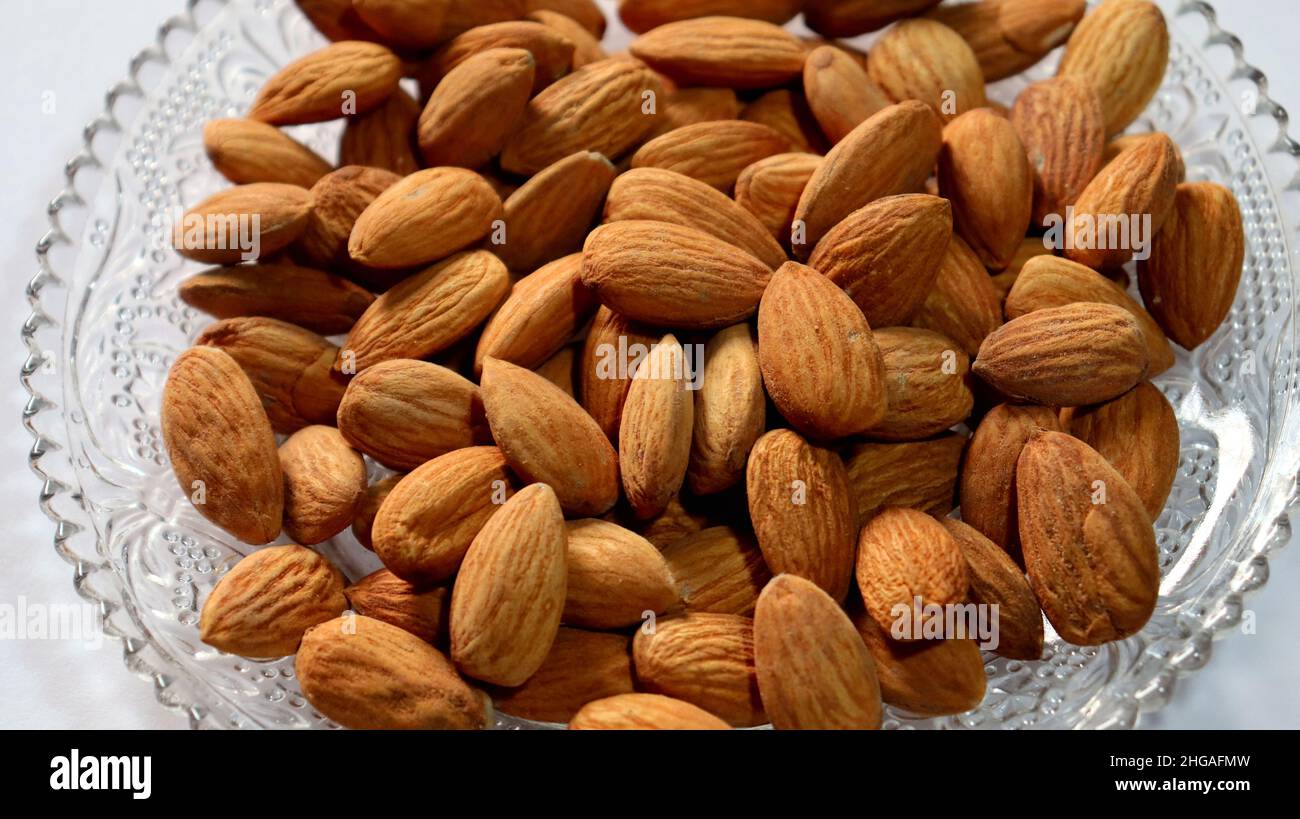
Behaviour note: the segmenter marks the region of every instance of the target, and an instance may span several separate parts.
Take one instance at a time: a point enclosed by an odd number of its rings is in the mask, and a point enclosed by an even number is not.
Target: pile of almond
[[[200,637],[219,650],[257,659],[294,655],[302,693],[326,718],[357,728],[476,728],[500,713],[579,728],[878,728],[884,702],[923,716],[975,709],[986,689],[982,654],[973,635],[899,633],[900,611],[998,607],[997,655],[1035,661],[1044,651],[1044,616],[1061,641],[1094,646],[1135,634],[1153,613],[1160,578],[1154,529],[1179,465],[1179,430],[1172,407],[1149,381],[1212,335],[1230,312],[1244,261],[1243,227],[1233,194],[1218,184],[1185,181],[1179,148],[1163,133],[1125,133],[1161,87],[1170,41],[1162,13],[1148,0],[1107,0],[1086,14],[1084,0],[623,0],[618,13],[639,36],[624,55],[604,51],[605,18],[593,0],[297,0],[331,44],[271,76],[245,118],[210,122],[203,137],[213,165],[235,185],[196,206],[175,233],[180,254],[215,267],[183,282],[180,298],[217,319],[173,365],[162,403],[162,427],[180,487],[211,523],[257,549],[232,567],[204,601]],[[365,578],[347,578],[312,546],[349,531],[387,567]],[[986,98],[986,83],[1023,71],[1063,44],[1058,76],[1028,86],[1009,110]],[[280,128],[346,118],[338,169]],[[229,240],[245,222],[255,225],[259,258]],[[800,38],[781,26],[799,14],[822,38]],[[879,31],[867,54],[835,39]]]

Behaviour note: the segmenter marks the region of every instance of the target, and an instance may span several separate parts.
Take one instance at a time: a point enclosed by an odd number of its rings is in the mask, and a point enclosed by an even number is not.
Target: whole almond
[[[1010,321],[985,339],[972,370],[992,387],[1013,398],[1058,406],[1076,406],[1106,401],[1125,393],[1145,377],[1148,370],[1148,353],[1140,325],[1127,310],[1107,304],[1075,303],[1060,307],[1040,309]]]
[[[987,109],[977,109],[957,117],[944,130],[944,144],[939,156],[939,189],[952,203],[954,227],[989,269],[1003,269],[1011,262],[1029,226],[1033,201],[1033,175],[1024,147],[1010,122]]]
[[[1047,617],[1061,638],[1076,645],[1095,645],[1124,638],[1140,630],[1154,611],[1159,585],[1158,557],[1152,521],[1136,492],[1104,458],[1081,441],[1061,432],[1039,432],[1024,446],[1017,467],[1017,493],[1021,542],[1029,578]]]
[[[897,20],[920,13],[937,4],[940,0],[807,0],[804,11],[809,28],[829,37],[853,37],[882,28]]]
[[[569,730],[714,730],[731,728],[726,722],[687,702],[656,694],[629,693],[594,701],[583,707],[570,721]]]
[[[1154,240],[1150,259],[1139,265],[1139,283],[1144,300],[1156,320],[1174,340],[1187,349],[1194,349],[1208,340],[1226,319],[1234,303],[1245,260],[1245,238],[1240,208],[1231,190],[1217,183],[1198,182],[1178,185],[1170,216]]]
[[[442,35],[444,18],[451,3],[447,0],[353,0],[353,6],[357,15],[367,25],[382,35],[386,41],[409,49],[421,49],[428,48],[438,43]]]
[[[874,517],[881,508],[892,506],[916,509],[938,517],[946,516],[953,508],[960,463],[967,439],[958,433],[950,433],[927,441],[891,443],[855,443],[845,454],[844,461],[858,514],[859,527]]]
[[[968,355],[975,356],[985,338],[1002,324],[1001,297],[985,266],[960,236],[953,236],[939,267],[938,275],[924,302],[913,318],[914,326],[934,331],[950,338]]]
[[[289,246],[302,235],[306,227],[311,207],[311,195],[305,188],[279,183],[253,183],[219,191],[185,212],[180,222],[174,226],[172,238],[175,250],[183,257],[206,264],[229,265],[270,256]]]
[[[739,88],[762,88],[782,85],[802,74],[807,49],[797,37],[771,22],[734,17],[712,16],[667,23],[657,27],[635,40],[630,47],[631,54],[681,85],[703,85]]]
[[[658,337],[635,326],[620,314],[601,305],[597,310],[588,332],[579,363],[580,375],[578,392],[583,406],[610,440],[616,441],[626,396],[634,371],[632,366],[619,366],[620,362],[629,361],[628,354],[635,349],[649,349]]]
[[[691,449],[694,412],[693,392],[689,385],[692,378],[692,363],[675,337],[670,334],[659,339],[637,368],[625,401],[619,433],[619,464],[624,492],[637,517],[645,520],[663,511],[684,482]]]
[[[745,17],[783,25],[798,14],[803,3],[799,0],[620,0],[618,12],[623,22],[631,31],[642,33],[676,21],[712,16]]]
[[[349,113],[363,113],[380,105],[397,89],[401,73],[401,61],[388,49],[375,43],[348,41],[333,43],[285,66],[264,84],[249,113],[250,118],[277,126],[321,122],[340,118]]]
[[[657,137],[640,148],[632,158],[632,168],[658,168],[675,172],[703,182],[724,192],[732,190],[741,172],[756,161],[791,150],[791,143],[786,137],[765,125],[741,120],[722,120],[684,126]]]
[[[846,52],[833,46],[820,46],[809,54],[803,70],[803,86],[809,105],[828,140],[833,144],[838,143],[862,122],[890,104],[889,98],[877,87],[860,64]]]
[[[214,269],[187,279],[177,287],[177,296],[188,305],[221,319],[245,316],[269,317],[292,323],[314,332],[329,335],[347,332],[374,300],[374,296],[362,287],[333,274],[289,264],[255,264]]]
[[[197,346],[182,353],[171,367],[162,397],[161,426],[167,451],[180,488],[202,516],[240,540],[252,544],[269,543],[280,534],[283,509],[283,487],[274,432],[251,381],[232,357],[215,347]]]
[[[365,463],[360,453],[352,448],[335,427],[317,425],[307,427],[291,435],[278,449],[284,478],[285,533],[299,543],[313,545],[327,540],[350,526],[367,486]]]
[[[496,698],[496,706],[501,712],[526,719],[544,722],[563,723],[571,719],[590,702],[630,694],[635,690],[629,638],[625,635],[601,633],[561,627],[543,664],[522,686],[499,692]]]
[[[594,35],[578,21],[564,14],[542,9],[531,11],[528,15],[528,20],[544,25],[555,33],[573,43],[575,47],[570,66],[575,69],[607,59],[608,55],[602,47],[598,36]]]
[[[372,528],[374,550],[386,567],[403,580],[422,585],[439,583],[455,575],[472,541],[493,513],[508,499],[514,488],[503,454],[496,447],[469,447],[431,460],[407,475],[392,489],[380,508]]]
[[[679,597],[675,582],[663,555],[648,541],[627,529],[603,520],[585,519],[566,523],[568,579],[563,621],[570,625],[599,629],[616,629],[639,624],[647,612],[661,614],[678,602]]]
[[[322,177],[311,189],[312,205],[307,226],[296,247],[310,263],[323,267],[349,263],[348,242],[357,219],[381,192],[402,179],[397,174],[383,169],[358,166],[345,166]]]
[[[758,596],[772,576],[754,538],[746,531],[728,526],[713,526],[686,535],[670,538],[672,542],[663,547],[663,554],[687,612],[752,616]]]
[[[458,667],[469,676],[499,685],[514,686],[522,684],[543,665],[559,627],[566,591],[566,539],[563,516],[555,493],[546,484],[533,484],[521,490],[494,513],[470,545],[453,587],[451,606],[451,654]]]
[[[928,105],[947,122],[960,114],[982,108],[986,103],[983,72],[974,52],[961,36],[943,24],[929,19],[913,19],[903,21],[889,29],[872,47],[868,70],[871,78],[893,101],[918,100]]]
[[[656,117],[657,121],[651,136],[657,136],[683,126],[701,122],[737,119],[744,107],[733,88],[675,88],[660,105]]]
[[[484,699],[459,676],[451,662],[434,647],[400,628],[369,617],[348,615],[308,629],[293,666],[305,697],[317,711],[344,726],[357,729],[421,729],[425,730],[476,729],[485,726]]]
[[[1106,137],[1104,116],[1099,97],[1088,82],[1078,77],[1054,78],[1033,84],[1020,93],[1011,111],[1011,121],[1027,153],[1034,180],[1034,204],[1030,226],[1042,226],[1049,215],[1065,213],[1067,207],[1072,207],[1102,166]]]
[[[528,51],[533,58],[535,72],[531,85],[532,92],[536,93],[568,74],[573,61],[574,43],[554,30],[538,22],[523,20],[515,20],[480,26],[460,34],[445,45],[431,58],[427,71],[429,79],[440,78],[444,82],[456,68],[487,51],[505,49]],[[481,75],[483,81],[491,78],[487,75]]]
[[[822,158],[811,154],[793,153],[773,156],[759,161],[745,169],[738,178],[735,189],[735,202],[755,216],[772,236],[780,242],[789,242],[795,213],[802,194],[812,176],[820,166]]]
[[[261,182],[289,184],[309,188],[333,168],[313,151],[297,142],[273,126],[250,119],[219,119],[210,121],[204,126],[203,137],[205,152],[218,171],[235,185]]]
[[[405,477],[405,473],[398,473],[370,484],[358,507],[351,529],[360,544],[367,549],[373,551],[374,547],[372,537],[373,526],[379,510],[383,502],[400,481]]]
[[[883,417],[864,432],[868,437],[887,440],[922,440],[940,433],[965,420],[971,414],[974,398],[965,381],[969,371],[969,357],[948,338],[932,331],[908,327],[891,327],[877,331],[875,336],[882,358],[887,399],[887,410]]]
[[[582,249],[585,238],[600,212],[602,204],[617,174],[609,160],[596,152],[579,152],[555,163],[534,176],[507,199],[505,205],[506,241],[493,249],[512,270],[528,273],[542,265]]]
[[[458,166],[473,169],[486,164],[500,151],[525,110],[533,87],[536,63],[531,53],[521,48],[494,48],[473,55],[448,72],[434,90],[419,117],[418,142],[426,163],[431,166]]]
[[[1009,659],[1040,660],[1043,651],[1044,635],[1042,612],[1023,572],[1007,552],[968,524],[954,519],[944,519],[943,524],[960,548],[965,558],[971,583],[970,600],[977,605],[998,608],[997,647],[990,649]]]
[[[1086,10],[1085,0],[979,0],[972,2],[939,6],[926,15],[953,29],[970,44],[982,69],[985,80],[991,83],[1020,73],[1036,64],[1052,50],[1066,41]]]
[[[750,517],[766,563],[774,574],[794,575],[811,581],[837,601],[844,599],[853,578],[857,514],[847,472],[838,455],[828,450],[812,446],[790,430],[773,430],[758,441],[748,462],[746,486]]]
[[[720,331],[705,345],[703,371],[700,377],[700,388],[694,397],[694,426],[687,481],[693,493],[702,496],[724,491],[742,481],[750,451],[764,429],[766,401],[756,347],[749,326],[743,323]]]
[[[451,370],[432,363],[406,359],[394,359],[369,368],[349,382],[337,412],[338,429],[352,446],[389,468],[409,470],[444,454],[487,440],[487,427],[482,400],[475,385]]]
[[[856,610],[851,617],[872,656],[883,701],[905,711],[924,716],[939,716],[963,713],[979,706],[986,691],[986,676],[980,650],[972,639],[955,639],[902,642],[891,639],[866,611]]]
[[[396,576],[390,570],[384,569],[368,575],[344,590],[351,608],[358,614],[394,625],[434,645],[445,646],[447,638],[450,591],[449,587],[436,587],[421,589]]]
[[[587,321],[596,308],[595,298],[581,282],[582,255],[574,254],[552,262],[516,283],[511,294],[488,322],[480,337],[475,355],[475,369],[481,372],[483,359],[491,357],[530,369],[537,368],[562,347]]]
[[[766,720],[759,692],[754,662],[753,626],[751,618],[733,615],[700,613],[659,620],[652,632],[639,630],[632,641],[636,676],[642,690],[677,698],[693,704],[738,727],[760,725]]]
[[[936,519],[920,511],[889,506],[881,511],[863,527],[860,537],[856,571],[857,584],[868,612],[881,628],[890,631],[898,617],[899,606],[910,612],[919,601],[921,606],[954,604],[966,602],[969,585],[968,569],[961,552],[953,538]],[[908,635],[905,639],[914,639],[916,635]]]
[[[504,361],[486,357],[483,366],[481,392],[491,430],[514,472],[526,481],[548,483],[567,514],[596,515],[604,513],[617,502],[619,462],[613,448],[593,419],[569,396],[537,374]]]
[[[1163,80],[1169,55],[1169,33],[1162,13],[1155,3],[1144,0],[1121,0],[1105,3],[1086,15],[1071,35],[1058,70],[1060,76],[1077,76],[1091,83],[1101,99],[1105,113],[1107,134],[1115,134],[1123,131],[1141,114],[1158,90]]]
[[[754,619],[754,646],[755,664],[764,707],[774,728],[780,730],[875,729],[880,728],[882,705],[872,657],[857,630],[835,600],[815,584],[792,574],[780,574],[767,585],[758,601]]]
[[[295,544],[260,549],[241,559],[222,577],[204,602],[199,622],[200,640],[214,648],[247,657],[272,658],[295,653],[307,628],[339,616],[349,606],[343,592],[344,577],[326,558],[309,549]]]
[[[802,90],[795,88],[779,88],[767,92],[745,105],[739,118],[749,122],[765,125],[788,139],[793,146],[792,150],[817,154],[824,154],[830,147]]]
[[[869,324],[851,298],[834,282],[814,269],[790,261],[776,272],[762,298],[758,321],[758,355],[765,387],[776,406],[791,423],[813,437],[834,439],[862,432],[884,418],[886,398],[883,363]]]
[[[399,88],[383,103],[374,109],[363,114],[349,117],[340,144],[340,164],[344,166],[361,166],[387,170],[402,176],[414,173],[420,168],[415,149],[415,136],[422,107],[408,94]]]

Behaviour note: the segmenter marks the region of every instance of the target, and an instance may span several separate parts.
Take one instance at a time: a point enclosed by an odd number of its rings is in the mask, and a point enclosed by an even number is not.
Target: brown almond
[[[352,5],[361,21],[384,37],[386,42],[405,48],[417,50],[431,47],[439,42],[443,34],[443,25],[447,10],[451,4],[448,0],[353,0]]]
[[[346,333],[374,300],[374,296],[362,287],[333,274],[289,264],[255,264],[214,269],[187,279],[178,286],[177,296],[187,304],[220,319],[246,316],[275,318],[323,335]]]
[[[924,302],[913,318],[914,326],[939,333],[951,339],[968,355],[975,356],[984,339],[1002,324],[1001,297],[985,266],[960,236],[953,236],[940,263],[938,275]]]
[[[908,327],[891,327],[876,331],[875,336],[882,360],[887,398],[887,410],[883,417],[864,432],[868,437],[887,440],[922,440],[941,433],[968,418],[973,408],[974,398],[966,382],[970,367],[968,356],[949,339],[933,331]]]
[[[923,12],[930,7],[938,4],[939,0],[807,0],[804,10],[807,23],[814,31],[829,37],[853,37],[880,29],[897,20]]]
[[[803,4],[801,0],[620,0],[618,12],[623,23],[633,32],[643,33],[673,22],[709,16],[743,17],[778,24],[785,24],[798,14]]]
[[[604,36],[607,26],[605,13],[595,0],[527,0],[527,6],[531,13],[544,10],[561,14],[577,22],[598,39]]]
[[[1011,122],[987,109],[976,109],[953,119],[944,130],[944,144],[939,156],[939,191],[952,202],[954,228],[970,245],[987,267],[998,271],[1010,263],[1029,227],[1033,201],[1033,174],[1024,148]]]
[[[634,667],[638,682],[643,690],[684,700],[720,717],[734,726],[745,727],[762,724],[765,720],[754,664],[753,626],[751,618],[733,615],[699,613],[659,620],[653,631],[639,630],[633,640]]]
[[[691,490],[697,496],[715,494],[731,488],[743,479],[750,451],[763,431],[765,423],[766,401],[756,347],[751,330],[746,323],[719,331],[705,345],[703,370],[699,378],[700,388],[694,397],[694,426],[687,480]]]
[[[865,611],[857,610],[851,617],[873,658],[883,701],[902,710],[924,716],[940,716],[958,714],[977,708],[983,700],[986,688],[986,676],[980,650],[972,639],[956,639],[903,642],[893,640]]]
[[[630,640],[626,635],[601,633],[561,627],[543,664],[522,686],[497,692],[495,705],[501,712],[520,718],[543,722],[567,723],[589,703],[611,697],[632,694],[634,687]]]
[[[372,483],[368,486],[365,494],[358,506],[356,516],[351,527],[353,534],[361,545],[370,551],[374,550],[372,535],[374,521],[383,502],[400,481],[405,477],[405,473],[398,473]]]
[[[1086,10],[1085,0],[980,0],[972,2],[941,6],[930,11],[927,16],[944,24],[960,34],[971,46],[981,67],[985,80],[991,83],[1021,73],[1039,62],[1051,51],[1066,41]]]
[[[271,256],[289,246],[302,235],[306,227],[311,207],[311,195],[305,188],[279,183],[252,183],[219,191],[185,212],[180,222],[173,227],[173,247],[182,257],[206,264],[231,265]]]
[[[555,163],[534,176],[506,199],[504,215],[506,231],[505,241],[493,249],[512,270],[527,273],[542,265],[582,249],[585,238],[600,212],[603,203],[617,174],[609,160],[596,152],[579,152]]]
[[[273,126],[250,119],[217,119],[205,123],[203,134],[205,152],[218,171],[235,185],[261,182],[290,184],[309,189],[333,167],[313,151],[297,142]]]
[[[838,143],[867,118],[888,106],[892,102],[875,84],[861,64],[846,52],[834,46],[820,46],[809,54],[803,70],[803,85],[808,104],[830,143]]]
[[[891,507],[881,511],[863,527],[860,537],[856,571],[857,584],[868,612],[880,627],[890,633],[899,616],[899,610],[910,612],[917,606],[958,604],[966,601],[969,587],[968,569],[961,552],[953,538],[935,518],[916,510]],[[916,635],[908,635],[899,639],[915,639]]]
[[[408,94],[399,88],[383,103],[369,112],[348,118],[340,145],[340,164],[346,166],[360,166],[382,169],[404,176],[415,173],[420,167],[415,150],[415,136],[422,107]]]
[[[334,43],[291,62],[265,82],[249,113],[249,118],[277,126],[322,122],[341,118],[346,114],[362,114],[382,104],[397,88],[401,73],[401,61],[388,49],[375,43],[347,41]]]
[[[358,166],[345,166],[322,177],[311,189],[312,206],[307,225],[296,246],[308,262],[321,267],[349,264],[348,242],[357,219],[381,192],[402,179],[397,174],[383,169]]]
[[[524,112],[533,88],[536,63],[531,53],[521,48],[494,48],[474,54],[449,71],[433,91],[418,120],[418,142],[425,161],[429,166],[456,166],[473,169],[483,166],[499,153]]]
[[[744,107],[733,88],[675,88],[661,103],[656,116],[657,122],[651,136],[657,136],[687,125],[708,121],[737,119]]]
[[[443,36],[449,39],[471,29],[497,23],[518,20],[526,14],[534,0],[451,0],[443,25]]]
[[[1102,166],[1106,137],[1104,116],[1100,100],[1090,84],[1079,77],[1058,77],[1033,84],[1020,93],[1012,109],[1011,121],[1027,153],[1034,180],[1034,204],[1030,226],[1042,226],[1050,215],[1065,213],[1077,200]]]
[[[544,25],[558,35],[574,44],[571,68],[575,69],[609,58],[601,44],[599,37],[594,35],[578,21],[564,14],[543,9],[529,11],[527,19]]]
[[[444,586],[421,589],[396,576],[390,571],[383,569],[368,575],[344,590],[351,608],[359,615],[382,621],[401,628],[427,642],[442,647],[446,645],[449,619],[450,589]]]
[[[966,440],[962,434],[949,433],[927,441],[891,443],[855,443],[845,454],[844,461],[858,514],[858,528],[876,515],[880,509],[891,506],[916,509],[938,517],[944,517],[953,509],[960,464]]]
[[[1144,0],[1126,0],[1106,3],[1085,16],[1071,35],[1058,70],[1059,76],[1077,76],[1091,83],[1102,100],[1108,135],[1122,132],[1141,114],[1158,90],[1163,80],[1169,56],[1169,32],[1162,13],[1155,3]]]
[[[986,104],[983,72],[974,51],[958,33],[934,20],[921,18],[902,21],[888,30],[872,47],[868,67],[870,77],[893,101],[918,100],[928,105],[947,122],[959,115],[981,108]]]
[[[635,368],[619,363],[628,360],[624,354],[637,349],[648,350],[658,337],[638,328],[620,314],[602,306],[597,309],[583,347],[580,363],[579,395],[583,406],[610,440],[616,440],[627,393]]]
[[[830,147],[802,90],[795,88],[779,88],[767,92],[745,105],[739,118],[745,121],[765,125],[788,139],[793,146],[792,150],[822,155]]]
[[[737,204],[754,215],[770,234],[780,242],[789,242],[795,213],[801,196],[808,182],[821,164],[822,158],[811,154],[792,153],[773,156],[759,161],[745,169],[737,180],[734,196]]]
[[[490,50],[511,49],[528,51],[532,56],[536,68],[531,91],[536,94],[568,74],[573,61],[575,43],[541,23],[525,20],[514,20],[480,26],[467,31],[454,38],[433,55],[427,68],[427,76],[431,79],[445,80],[454,70],[476,56]]]
[[[648,612],[661,615],[679,601],[676,584],[663,555],[646,539],[616,524],[597,519],[585,519],[566,523],[568,578],[563,620],[566,624],[595,629],[617,629],[640,624]]]
[[[729,526],[715,526],[699,529],[683,536],[680,530],[674,534],[663,538],[662,551],[687,612],[742,615],[751,616],[758,597],[771,575],[755,540],[748,532]],[[653,533],[647,532],[647,537],[654,537]]]
[[[798,38],[773,23],[734,17],[712,16],[662,24],[636,39],[629,48],[633,55],[681,85],[703,85],[739,88],[762,88],[782,85],[798,77],[803,69],[807,48]]]
[[[1006,658],[1036,661],[1042,657],[1044,641],[1043,616],[1035,596],[1022,570],[1003,549],[972,527],[959,520],[945,518],[942,522],[965,556],[971,584],[970,601],[978,606],[997,607],[997,645],[989,649]]]
[[[568,342],[597,308],[594,297],[581,282],[582,254],[574,254],[552,262],[516,283],[510,295],[488,322],[480,337],[474,359],[476,372],[481,372],[483,359],[491,357],[529,369],[536,369]]]
[[[668,334],[653,345],[634,373],[625,401],[619,433],[619,464],[624,492],[638,518],[647,519],[663,511],[684,483],[691,449],[694,407],[692,362],[687,360],[685,351],[673,335]]]
[[[322,543],[350,526],[367,485],[365,464],[361,454],[353,449],[335,427],[318,425],[306,427],[290,436],[278,449],[284,476],[284,532],[296,542],[308,545]]]
[[[594,701],[583,707],[571,720],[568,727],[572,730],[717,730],[731,728],[726,722],[687,702],[656,694],[629,693]]]
[[[765,125],[741,120],[722,120],[684,126],[655,138],[640,148],[632,158],[632,168],[658,168],[678,173],[703,182],[724,192],[732,190],[741,172],[756,161],[791,150],[792,146],[786,137]]]

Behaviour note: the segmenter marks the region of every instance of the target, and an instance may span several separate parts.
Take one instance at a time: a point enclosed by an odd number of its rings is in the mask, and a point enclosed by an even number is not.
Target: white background
[[[63,163],[79,149],[81,128],[102,110],[105,90],[125,75],[128,61],[151,41],[160,22],[183,9],[183,0],[3,0],[5,22],[0,28],[0,76],[7,77],[1,109],[5,118],[0,163],[0,273],[5,295],[0,300],[0,380],[10,387],[0,392],[0,533],[0,604],[16,604],[19,595],[44,604],[76,604],[71,567],[55,556],[50,544],[54,527],[37,509],[38,481],[25,464],[31,441],[19,421],[25,395],[16,378],[25,355],[18,332],[28,312],[23,288],[35,271],[34,244],[45,229],[44,205],[59,191]],[[1256,615],[1258,630],[1254,636],[1235,635],[1216,644],[1210,665],[1180,685],[1171,706],[1142,724],[1170,728],[1300,728],[1300,593],[1300,551],[1293,546],[1274,557],[1269,585],[1247,602]],[[0,728],[184,728],[185,720],[155,704],[150,684],[132,676],[122,663],[119,645],[110,641],[96,652],[72,643],[0,640]],[[1270,78],[1272,95],[1291,111],[1300,111],[1300,73],[1295,54],[1296,0],[1219,0],[1220,24],[1244,40],[1247,58]],[[54,92],[55,114],[42,113],[46,92]]]

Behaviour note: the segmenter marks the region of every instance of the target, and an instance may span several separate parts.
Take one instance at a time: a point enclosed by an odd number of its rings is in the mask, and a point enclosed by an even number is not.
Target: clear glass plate
[[[38,503],[55,524],[54,549],[74,567],[73,582],[82,596],[102,608],[107,635],[120,640],[128,667],[153,684],[160,704],[184,711],[194,727],[332,727],[301,696],[290,659],[255,663],[207,648],[196,637],[199,605],[218,578],[250,547],[232,542],[194,512],[171,475],[158,427],[160,393],[170,364],[209,320],[176,299],[177,284],[197,268],[166,249],[165,227],[174,211],[226,186],[202,153],[203,122],[244,112],[263,81],[279,66],[324,42],[289,0],[191,0],[185,13],[164,23],[154,44],[132,62],[129,76],[109,91],[105,112],[85,129],[85,148],[67,164],[65,190],[49,205],[50,229],[37,246],[39,270],[26,291],[33,310],[22,334],[30,353],[20,376],[30,395],[23,421],[34,437],[30,464],[42,481]],[[1243,595],[1259,588],[1268,577],[1267,554],[1290,538],[1300,462],[1296,341],[1296,279],[1291,253],[1300,212],[1300,147],[1286,135],[1287,114],[1268,98],[1264,76],[1244,61],[1240,41],[1218,28],[1211,6],[1196,1],[1161,0],[1174,38],[1165,86],[1136,128],[1168,131],[1185,152],[1189,178],[1221,181],[1237,194],[1246,223],[1247,265],[1230,319],[1210,341],[1158,380],[1176,408],[1182,431],[1181,464],[1169,505],[1157,523],[1163,580],[1157,613],[1139,636],[1099,649],[1063,645],[1049,629],[1046,657],[1037,663],[988,659],[988,695],[980,709],[957,717],[924,721],[890,710],[889,727],[1126,727],[1165,703],[1179,677],[1206,664],[1213,640],[1239,624]],[[324,547],[353,580],[379,566],[347,533]],[[293,128],[293,135],[328,157],[335,156],[339,124]],[[1025,78],[994,85],[993,97],[1009,103]],[[1052,74],[1056,54],[1030,72],[1031,79]]]

